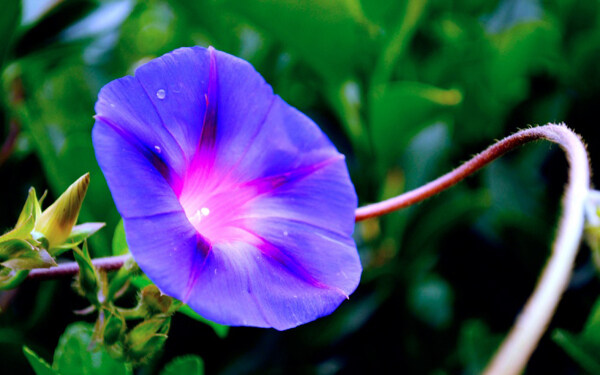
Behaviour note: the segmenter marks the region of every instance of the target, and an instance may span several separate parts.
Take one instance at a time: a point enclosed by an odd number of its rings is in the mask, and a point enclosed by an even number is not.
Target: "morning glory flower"
[[[145,274],[165,293],[183,301],[201,315],[218,323],[287,329],[331,313],[356,289],[360,278],[361,266],[352,235],[357,198],[343,157],[314,122],[282,100],[248,62],[211,48],[180,48],[138,67],[134,75],[112,81],[101,90],[97,103],[93,139],[96,156],[123,220],[131,253]]]

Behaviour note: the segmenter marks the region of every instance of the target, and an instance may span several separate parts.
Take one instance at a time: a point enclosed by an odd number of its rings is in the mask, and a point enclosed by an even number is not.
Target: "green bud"
[[[140,323],[130,331],[126,338],[127,356],[135,363],[142,363],[146,361],[150,358],[162,348],[167,338],[167,334],[170,326],[170,318],[153,318]]]
[[[0,263],[2,266],[17,270],[30,270],[36,268],[47,268],[58,265],[46,250],[39,248],[24,240],[18,239],[12,239],[1,243],[0,244]]]
[[[76,290],[82,295],[86,297],[94,305],[98,305],[99,278],[96,270],[91,261],[87,247],[87,243],[84,242],[83,250],[76,248],[73,249],[74,257],[79,266],[79,273],[75,285]]]
[[[158,314],[165,314],[169,309],[172,303],[172,298],[166,295],[162,294],[159,289],[155,285],[151,284],[143,288],[141,292],[140,303],[141,306],[148,314],[150,316]]]
[[[41,211],[40,202],[38,201],[35,189],[31,187],[28,193],[28,197],[17,221],[16,228],[21,227],[31,216],[32,220],[33,225],[41,215]]]
[[[102,333],[103,341],[106,345],[112,345],[116,343],[125,332],[126,326],[124,318],[117,313],[104,309],[104,316],[105,322]]]
[[[69,236],[77,220],[81,206],[89,185],[89,173],[86,173],[70,186],[53,204],[43,211],[35,224],[35,231],[42,233],[48,239],[50,247],[55,247],[61,245]]]

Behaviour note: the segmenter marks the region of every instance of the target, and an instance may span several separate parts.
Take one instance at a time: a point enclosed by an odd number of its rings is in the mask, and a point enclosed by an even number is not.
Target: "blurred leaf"
[[[600,351],[600,347],[591,345],[575,335],[560,329],[556,329],[552,335],[552,339],[575,361],[584,369],[591,374],[600,374],[600,362],[598,354]]]
[[[553,332],[552,339],[560,346],[583,368],[587,371],[593,374],[600,374],[600,342],[600,298],[598,298],[581,333],[576,335],[565,331],[561,329],[557,329]]]
[[[296,53],[326,79],[330,81],[339,81],[350,76],[359,67],[364,67],[372,45],[370,36],[377,33],[377,28],[366,19],[359,0],[306,1],[286,0],[258,0],[238,1],[226,0],[222,2],[228,9],[243,15],[261,29],[266,31],[276,38],[286,47]]]
[[[121,218],[115,229],[112,241],[112,255],[124,255],[130,252],[126,240],[126,236],[125,234],[123,221]]]
[[[429,274],[410,288],[409,293],[409,306],[417,318],[433,328],[440,329],[448,327],[452,321],[453,315],[453,293],[452,288],[449,283],[438,275],[433,274]]]
[[[393,70],[398,60],[403,54],[416,31],[416,27],[424,12],[427,0],[409,0],[404,2],[404,6],[402,10],[399,14],[397,24],[394,29],[390,32],[384,48],[379,57],[375,66],[372,79],[372,87],[376,88],[380,85],[385,85],[391,80]]]
[[[36,375],[59,375],[58,372],[53,369],[45,360],[41,358],[34,352],[26,346],[23,346],[23,352],[25,356],[29,362],[34,371]]]
[[[169,362],[160,373],[160,375],[204,375],[204,365],[202,360],[199,356],[193,355],[184,356],[178,357]]]
[[[370,112],[370,124],[373,142],[378,146],[374,148],[380,158],[388,163],[393,162],[401,155],[413,137],[427,126],[432,124],[448,113],[450,108],[460,103],[462,99],[461,93],[456,90],[445,90],[418,82],[398,82],[385,86],[381,86],[372,92]]]
[[[112,358],[100,345],[96,345],[92,340],[93,328],[87,323],[79,322],[70,325],[61,337],[55,352],[53,368],[59,371],[61,375],[130,375],[132,372],[127,365]]]
[[[21,16],[21,0],[4,0],[2,4],[2,12],[0,12],[0,68],[2,68],[8,51],[12,44],[12,39],[19,24]]]
[[[489,328],[484,322],[477,320],[467,320],[461,325],[458,343],[458,354],[461,362],[461,366],[464,370],[464,375],[472,375],[481,374],[487,364],[500,343],[502,338],[501,336],[492,334]]]

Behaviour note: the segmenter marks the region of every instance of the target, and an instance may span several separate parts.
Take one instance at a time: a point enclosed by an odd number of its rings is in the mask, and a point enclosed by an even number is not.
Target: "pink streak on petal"
[[[179,200],[191,224],[205,237],[213,244],[225,242],[229,243],[242,240],[253,243],[252,239],[248,237],[246,226],[238,219],[251,216],[250,207],[248,203],[265,194],[276,194],[278,188],[295,182],[320,171],[327,166],[344,157],[339,155],[314,164],[297,168],[285,173],[256,179],[248,182],[242,183],[234,180],[232,175],[226,178],[220,176],[219,171],[213,171],[206,179],[197,177],[203,175],[201,171],[196,173],[192,170],[188,174],[189,180],[185,182]],[[216,186],[211,182],[215,179],[221,182]]]

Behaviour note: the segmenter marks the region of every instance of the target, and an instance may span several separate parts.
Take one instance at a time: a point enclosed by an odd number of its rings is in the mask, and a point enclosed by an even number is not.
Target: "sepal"
[[[12,239],[1,243],[0,244],[0,265],[16,270],[30,270],[36,268],[49,268],[57,265],[53,258],[45,249],[36,247],[31,242],[19,239]]]
[[[99,289],[99,275],[92,263],[87,246],[87,242],[84,242],[84,246],[81,250],[77,247],[73,249],[73,254],[75,259],[79,266],[79,273],[74,284],[74,287],[78,293],[87,298],[93,305],[99,305],[98,295]]]
[[[35,230],[41,233],[48,239],[50,248],[59,246],[65,242],[69,236],[77,220],[81,206],[89,185],[90,178],[88,172],[71,185],[54,203],[41,213],[41,215],[35,224]]]

